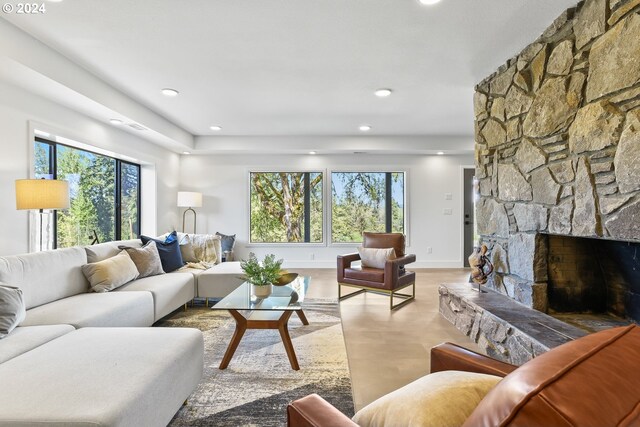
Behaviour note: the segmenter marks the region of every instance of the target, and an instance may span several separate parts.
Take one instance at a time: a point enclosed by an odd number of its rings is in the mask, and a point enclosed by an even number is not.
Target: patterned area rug
[[[172,420],[170,426],[286,426],[286,406],[291,401],[311,393],[318,393],[348,416],[352,416],[354,412],[350,379],[338,304],[334,301],[308,300],[303,307],[310,324],[304,327],[294,312],[289,321],[289,329],[300,367],[299,371],[292,370],[277,330],[247,330],[227,369],[219,371],[218,366],[231,339],[236,323],[228,312],[208,309],[203,306],[190,307],[186,312],[178,312],[156,325],[162,327],[190,327],[199,329],[204,333],[205,350],[203,379],[189,399],[188,405],[183,407]]]

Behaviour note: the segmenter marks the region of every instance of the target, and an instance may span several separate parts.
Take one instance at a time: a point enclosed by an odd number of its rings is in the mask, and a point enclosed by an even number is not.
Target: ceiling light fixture
[[[179,93],[180,92],[176,90],[171,88],[163,88],[161,91],[162,94],[168,97],[176,97]]]
[[[379,89],[374,92],[377,97],[381,97],[382,98],[387,97],[391,95],[393,91],[391,89],[387,89],[383,88],[384,89]]]
[[[110,123],[114,125],[122,125],[123,123],[123,121],[119,119],[110,119]]]
[[[363,132],[367,132],[371,130],[373,128],[369,125],[361,125],[360,127],[359,125],[359,130]]]
[[[443,151],[439,151],[438,150],[437,155],[441,156],[445,154]]]
[[[185,155],[189,155],[192,153],[188,151],[183,151],[183,154]]]
[[[442,0],[418,0],[420,4],[425,5],[434,5],[440,2]]]
[[[315,155],[318,153],[315,151],[311,151],[307,154],[311,155]]]
[[[215,125],[214,126],[210,126],[210,129],[213,131],[221,131],[223,127]]]

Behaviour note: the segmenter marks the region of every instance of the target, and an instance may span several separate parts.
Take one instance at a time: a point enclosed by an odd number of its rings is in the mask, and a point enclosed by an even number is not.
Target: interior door
[[[475,242],[475,201],[476,197],[475,192],[475,168],[464,168],[464,196],[463,211],[464,249],[463,258],[465,267],[469,267],[468,256],[472,253]]]

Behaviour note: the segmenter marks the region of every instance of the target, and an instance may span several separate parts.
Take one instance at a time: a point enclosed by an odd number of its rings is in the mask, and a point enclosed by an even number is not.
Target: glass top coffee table
[[[271,295],[267,297],[257,297],[252,292],[252,284],[245,282],[213,306],[212,310],[228,310],[236,322],[236,328],[230,343],[220,364],[219,369],[226,369],[234,354],[244,334],[247,329],[278,329],[291,365],[294,370],[300,370],[288,330],[288,320],[295,311],[304,325],[309,325],[302,308],[310,281],[310,277],[299,276],[292,282],[285,286],[274,286]]]

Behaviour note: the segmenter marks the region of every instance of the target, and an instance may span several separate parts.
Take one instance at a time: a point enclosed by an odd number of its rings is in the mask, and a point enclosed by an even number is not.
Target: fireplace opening
[[[631,322],[640,323],[640,243],[553,235],[548,235],[548,286],[547,290],[549,314],[562,320],[595,330],[610,326]]]

